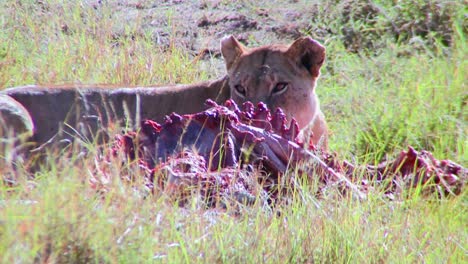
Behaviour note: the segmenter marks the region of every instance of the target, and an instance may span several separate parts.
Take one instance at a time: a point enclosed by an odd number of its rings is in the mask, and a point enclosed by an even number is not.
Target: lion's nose
[[[266,95],[260,94],[258,94],[251,99],[256,103],[262,102],[267,103],[268,99],[268,96]]]

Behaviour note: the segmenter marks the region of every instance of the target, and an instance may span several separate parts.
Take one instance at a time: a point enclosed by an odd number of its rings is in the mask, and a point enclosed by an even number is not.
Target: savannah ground
[[[408,146],[432,151],[438,159],[451,159],[467,168],[467,49],[466,44],[467,22],[465,1],[354,1],[353,6],[344,1],[264,1],[76,1],[19,0],[0,2],[0,88],[29,84],[89,83],[109,83],[125,85],[192,83],[224,75],[224,70],[218,47],[219,38],[232,33],[248,46],[275,43],[289,43],[298,36],[309,35],[326,45],[328,57],[316,90],[331,131],[330,148],[340,157],[361,164],[374,164],[391,157]],[[424,194],[421,188],[410,189],[390,199],[378,185],[370,191],[368,199],[360,201],[331,190],[325,196],[315,197],[316,184],[313,178],[304,181],[285,203],[270,209],[260,204],[206,210],[195,193],[186,207],[180,208],[173,196],[158,190],[152,195],[146,195],[138,181],[139,170],[126,169],[137,179],[131,183],[119,177],[121,165],[112,166],[114,175],[108,182],[90,182],[96,175],[94,160],[97,150],[93,144],[83,143],[89,152],[88,156],[51,154],[61,158],[31,178],[19,169],[15,174],[8,165],[0,168],[3,180],[0,184],[0,261],[4,263],[58,263],[224,262],[281,263],[285,262],[380,263],[464,263],[468,260],[467,189],[454,198]],[[0,154],[5,164],[12,157],[8,142],[3,142]]]

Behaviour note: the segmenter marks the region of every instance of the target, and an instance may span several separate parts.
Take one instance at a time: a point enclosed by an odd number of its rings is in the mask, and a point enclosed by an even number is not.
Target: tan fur
[[[288,119],[294,118],[298,121],[299,127],[307,135],[313,134],[312,142],[327,149],[327,128],[324,116],[320,109],[319,101],[315,93],[316,82],[320,74],[320,70],[325,58],[325,48],[309,37],[299,39],[289,46],[283,45],[274,45],[250,49],[244,48],[234,37],[227,37],[221,41],[221,48],[226,64],[229,80],[231,96],[236,102],[250,101],[256,103],[261,101],[266,103],[272,111],[279,107],[283,109],[287,115]],[[286,86],[283,90],[275,90],[275,88]],[[243,95],[238,91],[239,87],[244,93]]]
[[[326,125],[315,92],[315,85],[325,54],[325,48],[310,38],[301,38],[290,46],[274,45],[250,49],[246,49],[233,37],[226,37],[221,42],[221,50],[226,62],[228,75],[218,80],[191,85],[180,85],[164,87],[133,87],[123,88],[75,85],[67,86],[27,86],[7,89],[1,92],[0,113],[10,113],[3,123],[17,133],[30,129],[33,134],[32,141],[39,145],[58,135],[62,138],[71,138],[76,137],[92,139],[98,136],[100,130],[114,123],[133,127],[139,120],[148,119],[163,121],[164,117],[174,111],[181,114],[198,112],[205,108],[204,103],[209,98],[221,103],[230,97],[239,103],[249,100],[255,103],[263,101],[272,109],[279,107],[284,109],[289,119],[295,116],[301,128],[307,128],[314,133],[313,140],[317,144],[321,138],[326,144]],[[240,96],[235,87],[240,84],[245,88],[245,96]],[[279,92],[274,90],[278,83],[285,83],[287,88]],[[25,114],[25,109],[30,114],[26,117],[20,117]],[[21,118],[12,121],[12,116]]]

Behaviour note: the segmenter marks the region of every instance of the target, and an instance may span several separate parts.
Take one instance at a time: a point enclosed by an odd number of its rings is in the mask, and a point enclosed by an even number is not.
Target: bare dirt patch
[[[435,2],[428,3],[408,1],[401,1],[395,6],[382,6],[366,0],[354,1],[287,1],[283,0],[265,1],[176,0],[172,1],[166,0],[153,1],[141,0],[99,1],[87,2],[97,11],[107,5],[113,10],[112,17],[121,22],[114,30],[114,35],[119,36],[151,35],[154,42],[163,49],[173,47],[177,47],[189,52],[192,56],[211,61],[217,70],[223,69],[219,51],[219,39],[226,35],[233,35],[245,45],[259,45],[275,43],[289,43],[296,38],[308,34],[322,42],[332,39],[339,39],[348,50],[354,52],[364,51],[368,54],[375,54],[390,41],[409,44],[409,51],[421,49],[421,44],[432,45],[441,44],[449,47],[452,43],[456,11],[460,4],[456,2]],[[135,28],[137,32],[128,33],[126,28]],[[402,51],[403,56],[409,52]],[[65,30],[70,31],[66,24]],[[466,30],[466,24],[462,28]]]

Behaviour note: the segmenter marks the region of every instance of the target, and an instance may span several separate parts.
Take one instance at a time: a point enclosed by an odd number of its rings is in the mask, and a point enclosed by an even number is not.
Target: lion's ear
[[[222,39],[221,42],[221,52],[225,61],[227,70],[229,71],[233,64],[244,52],[244,47],[240,44],[236,38],[231,35],[232,36],[227,36]]]
[[[291,45],[287,51],[287,55],[301,67],[305,67],[310,73],[314,77],[318,77],[320,74],[320,69],[325,59],[325,48],[320,44],[316,41],[310,37],[303,37],[298,39],[293,43]]]

